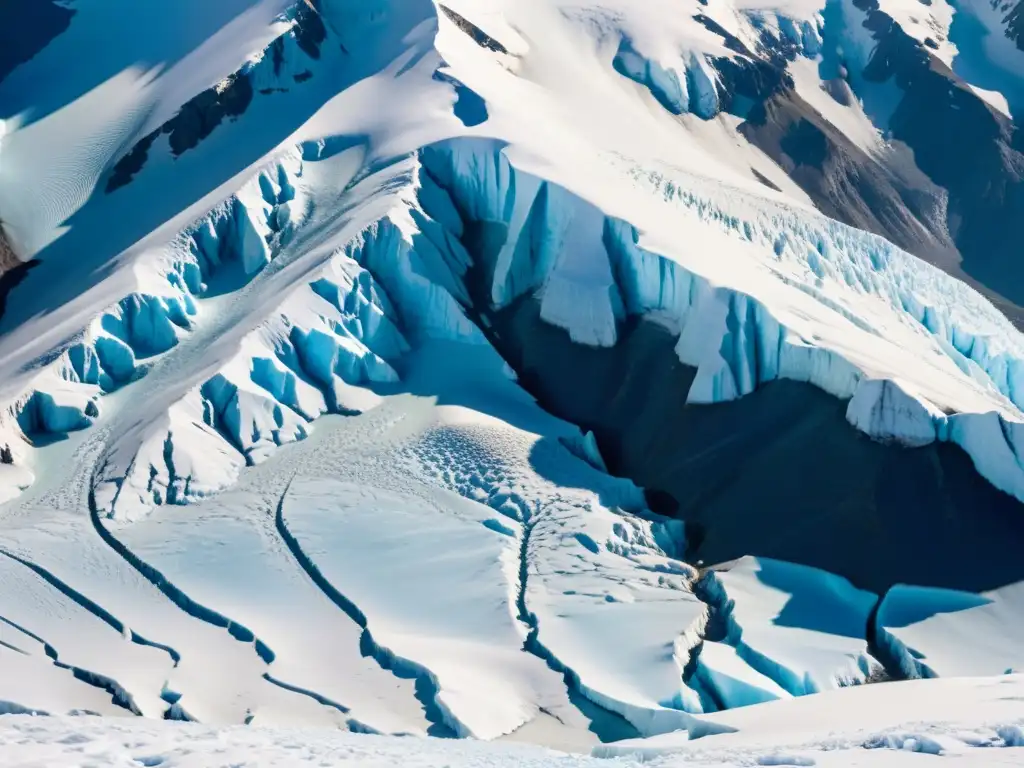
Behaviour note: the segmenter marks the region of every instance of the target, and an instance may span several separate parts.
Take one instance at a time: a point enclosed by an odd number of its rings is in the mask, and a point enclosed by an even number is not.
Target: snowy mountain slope
[[[811,67],[835,29],[813,4],[708,6],[698,21],[665,2],[639,8],[626,0],[494,2],[395,0],[243,4],[184,36],[174,30],[188,4],[150,9],[172,65],[145,84],[105,69],[146,63],[137,18],[112,25],[111,51],[82,69],[81,81],[41,81],[40,112],[22,111],[25,84],[77,51],[99,22],[126,10],[95,0],[76,9],[67,29],[0,82],[7,131],[0,146],[0,213],[19,260],[2,283],[0,462],[0,639],[14,674],[0,678],[0,698],[15,709],[114,711],[219,724],[295,725],[529,741],[571,747],[696,727],[700,713],[810,694],[879,677],[1006,672],[1019,624],[1013,585],[1022,582],[1024,339],[1004,315],[974,290],[875,235],[826,218],[781,156],[746,138],[759,87],[792,64],[795,92],[835,117],[864,162],[891,152],[854,101],[838,110],[814,92]],[[971,618],[948,618],[965,637],[953,647],[935,637],[951,608],[939,601],[933,615],[900,614],[901,582],[987,601],[992,667],[969,664]],[[934,668],[904,662],[918,654],[943,661]],[[39,692],[24,683],[41,667]]]

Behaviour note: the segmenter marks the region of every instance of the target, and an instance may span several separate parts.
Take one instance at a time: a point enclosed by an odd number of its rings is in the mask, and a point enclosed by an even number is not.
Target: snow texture
[[[83,761],[112,766],[170,765],[183,767],[335,765],[414,766],[448,765],[457,768],[492,768],[515,765],[530,768],[594,768],[611,763],[626,768],[647,765],[669,768],[697,765],[725,768],[755,765],[815,766],[844,768],[861,765],[901,768],[944,757],[943,762],[965,767],[1021,764],[1022,733],[1020,715],[1006,697],[1020,691],[1020,679],[1009,678],[996,682],[979,680],[910,682],[863,689],[843,706],[823,706],[809,699],[766,705],[762,720],[736,717],[756,710],[738,710],[732,718],[739,730],[722,725],[725,733],[687,742],[677,734],[598,748],[595,758],[518,745],[349,734],[326,730],[269,728],[217,728],[195,724],[81,717],[12,715],[0,718],[0,765],[44,764],[58,768],[81,765]],[[900,689],[894,696],[883,690],[888,686]]]
[[[112,0],[77,7],[69,29],[0,83],[4,125],[0,207],[19,255],[37,257],[0,315],[0,439],[14,462],[0,465],[0,563],[4,577],[0,605],[0,703],[13,712],[132,714],[221,725],[295,726],[532,741],[571,748],[735,722],[704,711],[746,705],[790,719],[815,710],[805,693],[875,702],[863,684],[874,670],[864,633],[877,599],[833,575],[752,558],[703,576],[682,560],[686,542],[679,524],[649,512],[641,489],[606,473],[594,436],[545,414],[488,342],[481,310],[537,299],[541,318],[583,346],[613,347],[628,316],[651,316],[678,336],[675,353],[697,376],[679,403],[726,403],[778,378],[810,383],[847,402],[847,421],[873,439],[913,447],[944,440],[962,446],[987,481],[1024,501],[1024,338],[975,291],[880,239],[819,216],[790,185],[770,190],[750,170],[771,165],[752,148],[723,152],[719,58],[741,56],[694,14],[704,7],[716,25],[748,47],[777,32],[811,62],[822,46],[818,2],[692,4],[614,0],[453,0],[447,13],[428,0],[328,0],[289,8],[275,0],[146,4]],[[979,674],[1018,669],[1019,600],[1012,588],[978,598],[907,591],[894,590],[877,614],[878,633],[909,674]],[[939,681],[988,714],[977,743],[1019,743],[1019,717],[992,702],[996,685],[1011,698],[1019,679]],[[61,760],[69,727],[112,723],[4,719],[0,733],[22,730]],[[995,627],[991,648],[972,657],[943,641],[978,624]],[[158,757],[100,739],[96,760]],[[914,729],[879,736],[881,746],[936,744]],[[240,743],[285,750],[264,731],[225,731]],[[946,700],[920,722],[957,718],[963,711]],[[457,746],[456,753],[492,760],[486,748]],[[785,764],[785,751],[740,759]],[[158,723],[138,731],[163,740]]]

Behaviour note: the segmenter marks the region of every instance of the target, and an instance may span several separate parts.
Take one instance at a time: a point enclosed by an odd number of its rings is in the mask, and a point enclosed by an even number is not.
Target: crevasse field
[[[890,86],[864,86],[870,98],[833,99],[820,83],[833,51],[866,61],[874,45],[856,3],[839,0],[218,0],[38,0],[0,63],[0,446],[10,452],[0,463],[0,766],[400,765],[405,766],[831,766],[1024,765],[1024,335],[980,290],[871,233],[826,217],[791,175],[738,132],[743,95],[724,88],[723,65],[778,42],[796,92],[866,155],[883,157],[891,139],[869,108]],[[993,24],[986,6],[880,2],[914,41],[949,25],[954,12]],[[1023,89],[1020,50],[995,46],[977,97],[1010,113]],[[889,484],[858,496],[858,456],[870,454]],[[670,478],[677,506],[658,504],[644,467]],[[945,36],[935,55],[952,66],[962,50]],[[851,530],[887,552],[842,543]],[[798,521],[784,515],[802,498],[810,512]],[[839,455],[827,471],[809,459]]]

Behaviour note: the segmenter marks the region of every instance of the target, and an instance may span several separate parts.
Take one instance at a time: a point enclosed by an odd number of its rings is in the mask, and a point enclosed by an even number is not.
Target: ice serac
[[[773,560],[748,557],[706,573],[702,587],[716,619],[724,628],[724,642],[735,649],[740,659],[776,685],[751,686],[749,674],[744,682],[755,689],[753,693],[739,689],[729,679],[724,686],[720,677],[736,679],[723,664],[724,654],[713,649],[704,677],[735,703],[749,703],[770,698],[781,698],[780,690],[791,696],[801,696],[865,682],[879,664],[868,653],[866,634],[867,621],[878,599],[875,595],[855,588],[845,579],[816,569]]]
[[[624,39],[621,43],[613,63],[617,71],[621,74],[648,88],[651,93],[664,108],[677,116],[691,111],[687,71],[680,61],[668,66],[643,57],[635,48],[629,40]]]
[[[72,385],[54,385],[43,391],[36,391],[20,411],[19,416],[19,424],[25,432],[31,434],[36,432],[60,435],[86,428],[92,425],[94,419],[99,416],[98,391],[93,387],[76,387]]]
[[[190,499],[208,495],[223,490],[235,482],[241,469],[246,463],[244,457],[213,428],[206,423],[204,403],[199,391],[194,391],[182,400],[172,405],[163,418],[151,423],[144,422],[128,432],[110,448],[98,478],[94,496],[97,510],[104,516],[114,516],[126,520],[138,519],[155,506],[166,504],[186,504]]]
[[[976,578],[1014,572],[1018,506],[977,476],[1024,500],[1024,340],[980,295],[882,240],[818,215],[781,170],[733,130],[761,89],[806,103],[814,128],[787,159],[809,169],[828,120],[863,117],[852,97],[842,106],[818,87],[817,63],[840,79],[837,48],[814,4],[770,10],[659,0],[473,2],[310,0],[277,17],[273,2],[256,3],[251,37],[289,30],[227,77],[219,65],[159,87],[177,112],[128,97],[88,131],[76,134],[61,110],[29,119],[4,140],[2,191],[17,163],[58,168],[38,189],[61,188],[65,165],[86,181],[72,196],[38,208],[67,226],[35,276],[74,266],[104,279],[83,293],[71,278],[36,308],[30,280],[18,313],[5,314],[0,361],[20,372],[3,392],[4,499],[38,468],[47,482],[0,516],[0,542],[49,567],[58,592],[95,595],[94,614],[175,664],[161,691],[144,679],[138,709],[223,722],[295,722],[370,728],[348,710],[345,670],[365,660],[367,687],[406,680],[376,702],[401,714],[372,722],[484,738],[519,737],[552,728],[609,738],[695,727],[702,711],[785,699],[867,681],[874,669],[864,631],[877,598],[823,572],[766,559],[739,561],[699,579],[683,555],[735,535],[757,546],[789,545],[870,578],[868,551],[886,557],[885,586],[922,529],[956,553],[958,536],[991,543],[997,565]],[[914,670],[963,663],[932,644],[931,616],[904,615],[896,591],[881,645]],[[142,679],[104,654],[93,625],[67,654],[128,690]],[[1018,601],[984,597],[918,599],[1005,626],[996,606]],[[685,479],[658,496],[604,471],[648,466]],[[165,71],[188,70],[235,33],[230,29]],[[330,651],[335,631],[363,645],[335,666]],[[919,569],[936,578],[960,578],[941,552]],[[885,477],[891,465],[921,473],[928,497],[912,499],[916,477]],[[95,259],[60,258],[95,237]],[[1002,640],[986,657],[1018,668]],[[515,381],[578,427],[545,414]],[[869,127],[865,156],[882,144]],[[692,521],[665,520],[648,503]],[[42,147],[62,162],[37,163]]]
[[[1024,670],[1024,653],[1020,641],[1024,627],[1024,581],[981,594],[912,586],[895,586],[885,595],[875,617],[877,642],[903,674],[909,678],[954,676],[961,677],[1008,674]]]
[[[895,442],[911,447],[918,447],[932,443],[937,439],[936,421],[942,422],[944,416],[922,398],[909,395],[895,381],[863,379],[859,384],[847,407],[847,420],[860,431],[881,442]]]

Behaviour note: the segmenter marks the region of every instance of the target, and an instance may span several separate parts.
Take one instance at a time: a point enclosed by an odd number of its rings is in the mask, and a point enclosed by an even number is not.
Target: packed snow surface
[[[84,765],[125,766],[153,765],[182,767],[346,765],[375,766],[451,766],[455,768],[498,768],[505,765],[532,768],[635,768],[641,764],[674,768],[696,765],[725,768],[756,765],[847,767],[866,765],[899,768],[926,765],[928,760],[959,766],[1024,765],[1024,736],[1020,708],[1013,703],[1022,688],[1018,677],[995,680],[929,681],[870,687],[840,702],[790,701],[737,711],[758,716],[715,721],[724,733],[690,741],[675,735],[599,748],[592,757],[518,745],[349,734],[326,730],[269,728],[213,728],[203,725],[74,717],[33,717],[21,715],[0,716],[0,766],[43,765],[59,768]]]

